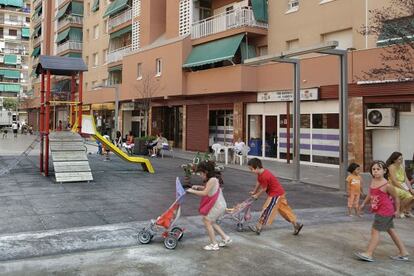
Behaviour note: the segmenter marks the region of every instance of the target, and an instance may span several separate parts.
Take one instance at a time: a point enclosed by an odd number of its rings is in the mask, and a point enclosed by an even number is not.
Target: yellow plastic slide
[[[114,153],[124,160],[128,162],[137,163],[141,164],[142,168],[147,172],[154,173],[153,167],[151,163],[148,159],[141,157],[134,157],[130,156],[124,152],[97,132],[93,118],[89,115],[82,115],[82,133],[91,134],[94,138],[102,143],[104,147],[110,149]],[[72,130],[75,130],[77,126],[75,124]]]

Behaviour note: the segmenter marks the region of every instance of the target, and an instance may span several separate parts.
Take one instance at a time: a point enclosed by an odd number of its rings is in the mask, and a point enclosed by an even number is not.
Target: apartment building
[[[17,0],[15,1],[0,1],[0,88],[0,97],[8,97],[24,99],[29,90],[29,85],[28,66],[29,62],[30,12],[30,3],[27,1]],[[21,120],[26,120],[25,115],[21,114]]]
[[[35,129],[38,125],[39,116],[40,94],[40,76],[35,74],[35,70],[39,61],[39,55],[55,55],[69,57],[82,57],[83,37],[83,22],[84,4],[82,0],[52,0],[46,1],[34,0],[31,27],[32,33],[30,43],[31,55],[30,70],[31,84],[33,93],[31,98],[25,102],[25,107],[29,112],[29,122]],[[60,120],[65,126],[69,121],[69,112],[70,106],[62,102],[70,101],[71,79],[66,77],[57,77],[53,76],[52,79],[52,129],[55,128]],[[80,84],[75,83],[76,86]]]
[[[367,122],[368,109],[382,107],[394,110],[398,118],[387,137],[413,137],[403,126],[413,117],[414,87],[412,82],[377,83],[373,80],[360,82],[366,70],[381,65],[380,55],[384,52],[377,45],[377,37],[364,37],[359,31],[369,21],[367,10],[387,5],[390,1],[324,0],[293,1],[259,0],[131,0],[117,0],[110,2],[99,0],[86,0],[84,4],[83,57],[89,67],[84,82],[84,112],[94,114],[101,131],[113,134],[116,119],[123,135],[131,131],[137,136],[160,132],[177,147],[192,151],[205,151],[214,143],[228,143],[240,137],[251,147],[250,155],[284,162],[287,157],[287,110],[292,92],[293,74],[291,65],[276,63],[255,67],[244,65],[244,59],[305,47],[333,40],[339,41],[339,48],[348,50],[349,100],[350,131],[349,148],[350,159],[365,165],[381,153],[378,140],[385,128],[371,128]],[[301,134],[301,161],[335,167],[339,162],[339,114],[338,91],[339,75],[338,62],[335,57],[314,55],[301,58]],[[414,149],[400,147],[405,141],[399,141],[396,149],[407,154]],[[120,110],[118,118],[114,118],[117,106]],[[148,98],[152,107],[147,110]]]

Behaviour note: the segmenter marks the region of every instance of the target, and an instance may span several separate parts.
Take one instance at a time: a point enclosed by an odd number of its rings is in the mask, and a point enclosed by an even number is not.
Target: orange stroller
[[[141,244],[146,244],[150,243],[153,238],[158,232],[162,231],[161,235],[164,239],[164,244],[167,249],[175,249],[178,243],[183,237],[184,229],[179,227],[175,226],[176,222],[179,218],[181,213],[181,206],[185,192],[177,176],[176,183],[176,199],[174,203],[160,216],[155,220],[151,220],[150,225],[140,230],[138,234],[138,239]]]

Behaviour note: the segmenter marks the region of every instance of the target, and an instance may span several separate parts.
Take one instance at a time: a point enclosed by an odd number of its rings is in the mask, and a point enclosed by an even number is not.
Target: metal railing
[[[82,25],[83,23],[83,17],[74,15],[70,15],[59,21],[58,22],[57,27],[58,25],[58,29],[62,28],[67,25],[70,24],[78,24]]]
[[[108,24],[109,29],[113,29],[118,26],[124,23],[132,20],[132,9],[129,9],[125,11],[117,16],[113,18],[110,18]]]
[[[268,24],[263,22],[256,21],[251,7],[242,7],[237,9],[227,12],[222,13],[206,19],[193,23],[191,29],[191,38],[195,39],[211,35],[217,33],[236,28],[250,26],[248,27],[253,27],[268,28]]]
[[[58,54],[67,50],[82,50],[82,42],[76,41],[68,41],[62,44],[57,46],[57,52]]]
[[[126,55],[131,52],[131,45],[126,46],[121,48],[119,48],[108,53],[107,58],[107,63],[110,63],[120,61]]]
[[[24,49],[1,48],[0,51],[0,53],[9,54],[13,54],[28,55],[29,53],[29,51]]]
[[[41,40],[42,42],[43,38],[41,34],[40,36],[39,36],[35,38],[33,38],[33,45],[37,45]]]
[[[58,7],[63,3],[67,1],[68,0],[58,0],[57,3],[57,7]]]
[[[40,0],[34,0],[33,4],[32,8],[33,6],[33,9],[38,6],[38,4],[42,1]]]
[[[39,17],[39,15],[35,15],[32,20],[33,26],[37,25],[39,23],[42,18],[42,13]]]

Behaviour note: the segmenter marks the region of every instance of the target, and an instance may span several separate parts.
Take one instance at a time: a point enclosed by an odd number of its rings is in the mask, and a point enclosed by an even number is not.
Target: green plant
[[[138,141],[153,141],[157,138],[154,136],[143,136],[141,137],[136,137],[134,138]]]
[[[189,163],[190,164],[185,164],[187,165],[183,166],[184,171],[184,175],[187,177],[191,177],[191,176],[194,171],[194,169],[193,164]]]

